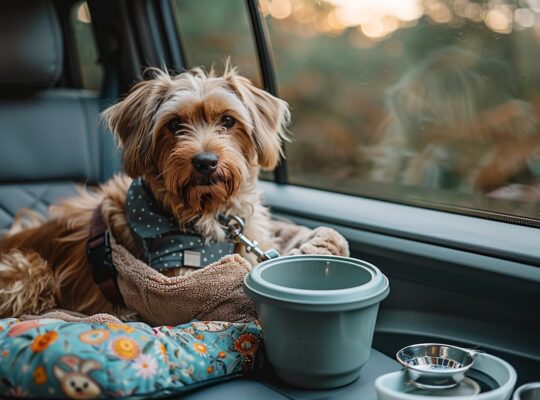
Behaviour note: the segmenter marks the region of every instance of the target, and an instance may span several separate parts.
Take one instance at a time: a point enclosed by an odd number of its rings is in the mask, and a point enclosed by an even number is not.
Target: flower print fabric
[[[84,343],[92,345],[98,345],[105,341],[109,338],[110,334],[108,330],[104,329],[91,329],[85,332],[84,332],[79,335],[79,340]]]
[[[203,322],[199,321],[173,327],[169,326],[151,327],[143,323],[107,324],[69,323],[52,319],[21,321],[14,318],[0,320],[0,382],[0,396],[35,398],[108,398],[131,396],[148,397],[160,397],[187,390],[192,385],[238,375],[261,364],[261,331],[258,323]]]

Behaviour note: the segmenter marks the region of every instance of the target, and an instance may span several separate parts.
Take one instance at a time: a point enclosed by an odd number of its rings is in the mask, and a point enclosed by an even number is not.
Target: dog
[[[87,243],[91,235],[92,219],[98,208],[103,222],[116,241],[140,259],[144,254],[126,215],[127,195],[133,182],[140,179],[149,195],[179,229],[189,229],[200,235],[206,243],[220,243],[226,241],[226,233],[216,216],[220,214],[239,216],[245,223],[244,234],[257,240],[263,249],[274,247],[275,239],[269,229],[270,213],[261,203],[256,185],[260,169],[272,170],[282,157],[282,142],[287,139],[287,126],[290,120],[290,111],[286,102],[255,86],[228,63],[222,76],[198,68],[173,76],[161,69],[151,69],[156,77],[136,83],[125,98],[102,113],[103,119],[118,141],[123,153],[124,174],[118,175],[94,190],[83,189],[77,196],[51,206],[49,220],[34,218],[33,226],[15,223],[10,233],[0,241],[0,317],[39,314],[54,307],[87,314],[118,312],[118,308],[105,298],[94,281],[87,255]],[[167,274],[187,275],[193,268],[182,266],[168,270]]]

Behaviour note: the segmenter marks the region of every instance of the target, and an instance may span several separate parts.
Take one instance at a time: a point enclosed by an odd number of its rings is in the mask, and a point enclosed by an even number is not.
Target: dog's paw
[[[348,244],[344,237],[334,230],[330,228],[320,227],[312,231],[307,240],[298,247],[290,251],[289,255],[312,254],[329,255],[348,256],[349,254]]]

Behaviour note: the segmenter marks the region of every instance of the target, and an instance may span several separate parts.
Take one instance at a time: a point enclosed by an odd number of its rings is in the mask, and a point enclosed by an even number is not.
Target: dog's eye
[[[228,115],[224,115],[221,119],[220,125],[225,128],[230,128],[235,124],[236,120],[232,117]]]
[[[183,121],[179,118],[174,118],[167,123],[167,127],[172,133],[176,135],[180,134],[183,126]]]

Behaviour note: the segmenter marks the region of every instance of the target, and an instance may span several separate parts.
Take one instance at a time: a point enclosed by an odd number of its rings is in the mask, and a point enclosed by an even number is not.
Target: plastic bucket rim
[[[266,261],[256,266],[246,275],[259,286],[281,293],[291,295],[324,298],[352,294],[360,290],[366,291],[380,284],[380,279],[385,276],[376,266],[366,261],[350,257],[329,255],[293,255],[291,256],[285,256]],[[261,275],[264,271],[275,263],[279,263],[301,258],[305,260],[314,259],[318,261],[326,259],[339,261],[359,267],[370,273],[371,277],[369,281],[361,285],[340,289],[320,290],[292,288],[271,283],[263,279]],[[288,301],[291,299],[281,299],[280,300]],[[267,296],[265,292],[260,294]],[[247,282],[245,277],[244,282]]]
[[[358,303],[362,303],[361,309],[381,302],[388,296],[390,291],[388,278],[382,273],[383,284],[382,288],[377,292],[367,297],[350,298],[345,300],[329,300],[324,298],[305,300],[290,298],[277,297],[267,293],[264,293],[255,289],[249,285],[249,273],[245,275],[243,283],[249,294],[254,294],[257,296],[269,301],[278,303],[281,305],[287,305],[292,304],[302,306],[313,306],[328,307],[348,305]]]

